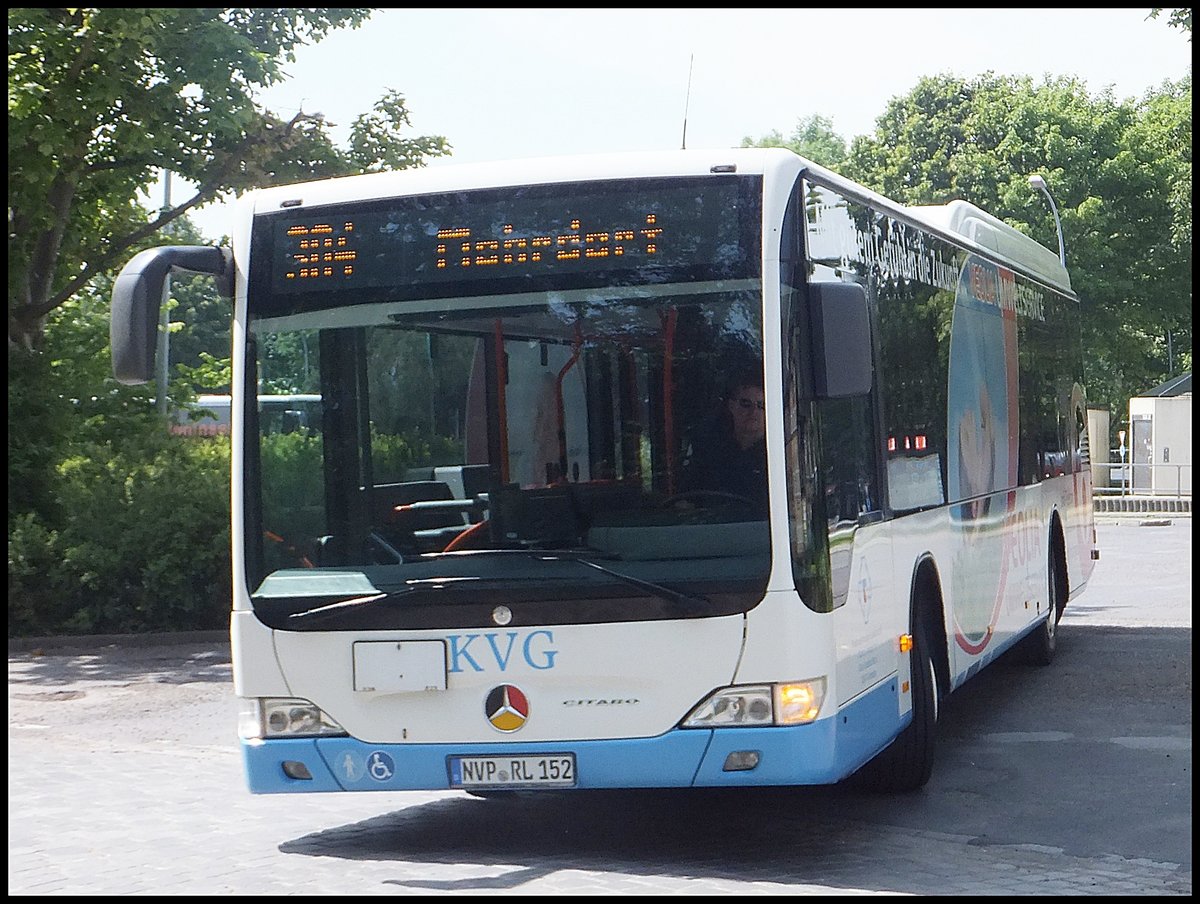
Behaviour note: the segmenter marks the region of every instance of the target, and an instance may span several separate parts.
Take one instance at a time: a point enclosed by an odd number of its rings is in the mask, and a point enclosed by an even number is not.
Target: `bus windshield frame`
[[[686,482],[690,444],[714,433],[728,378],[748,370],[762,380],[761,177],[637,180],[511,189],[481,191],[338,207],[337,216],[306,215],[306,221],[356,223],[358,256],[347,279],[312,277],[298,290],[276,243],[289,232],[276,214],[255,222],[249,281],[247,387],[320,394],[324,407],[319,428],[279,438],[247,429],[245,494],[247,575],[254,609],[267,624],[285,630],[391,629],[475,624],[496,605],[506,605],[526,623],[618,621],[709,616],[744,611],[761,600],[770,565],[765,448],[760,466],[764,499],[752,503],[718,487],[701,492]],[[475,200],[488,213],[568,208],[550,245],[570,252],[582,209],[609,210],[614,224],[630,208],[657,225],[659,246],[682,236],[675,248],[647,253],[646,241],[614,259],[614,230],[591,237],[607,255],[550,262],[545,269],[463,266],[454,280],[437,272],[387,274],[378,248],[362,237],[362,224],[395,225],[402,212],[452,210],[462,223]],[[425,219],[422,236],[438,225]]]

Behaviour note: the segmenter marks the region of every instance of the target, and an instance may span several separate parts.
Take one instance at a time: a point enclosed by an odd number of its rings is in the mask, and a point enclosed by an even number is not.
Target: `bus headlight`
[[[307,700],[295,698],[242,698],[239,716],[239,736],[244,739],[287,738],[330,736],[344,736],[348,733],[335,721],[314,704]]]
[[[758,727],[762,726],[806,724],[815,720],[819,714],[825,695],[826,681],[824,677],[804,681],[776,684],[735,686],[717,690],[696,706],[682,722],[683,728]]]
[[[773,724],[772,690],[769,685],[731,687],[716,691],[694,708],[683,722],[684,728],[710,728],[744,726],[761,726]]]

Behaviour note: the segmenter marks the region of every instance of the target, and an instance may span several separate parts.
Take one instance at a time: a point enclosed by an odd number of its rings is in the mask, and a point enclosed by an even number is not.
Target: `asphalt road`
[[[253,796],[246,792],[237,745],[227,642],[116,644],[47,642],[38,650],[9,644],[9,894],[1154,894],[1191,895],[1191,519],[1151,525],[1142,517],[1103,520],[1098,528],[1102,555],[1089,588],[1066,609],[1055,664],[1043,669],[1000,660],[948,700],[940,727],[939,761],[928,787],[916,794],[887,798],[842,787],[792,790],[571,793],[505,801],[476,799],[457,792]]]

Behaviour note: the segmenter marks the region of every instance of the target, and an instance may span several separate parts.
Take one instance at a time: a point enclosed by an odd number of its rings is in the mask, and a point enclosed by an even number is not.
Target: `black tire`
[[[936,676],[930,627],[925,617],[917,626],[913,636],[913,647],[910,655],[913,704],[912,721],[889,746],[860,769],[854,776],[855,783],[869,790],[888,793],[917,791],[927,783],[932,773],[936,747],[936,729],[941,701]]]
[[[1052,663],[1056,651],[1057,641],[1057,625],[1060,616],[1062,596],[1064,589],[1061,584],[1056,542],[1052,537],[1048,553],[1048,593],[1047,616],[1035,630],[1020,642],[1022,657],[1028,664],[1044,667]]]

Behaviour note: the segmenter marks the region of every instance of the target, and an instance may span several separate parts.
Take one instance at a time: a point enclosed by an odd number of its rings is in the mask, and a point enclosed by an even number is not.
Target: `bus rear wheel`
[[[1056,651],[1057,641],[1057,626],[1065,593],[1064,581],[1059,565],[1058,548],[1052,537],[1048,553],[1048,588],[1047,617],[1036,629],[1021,642],[1021,652],[1025,661],[1030,664],[1040,666],[1049,666],[1052,662]]]

